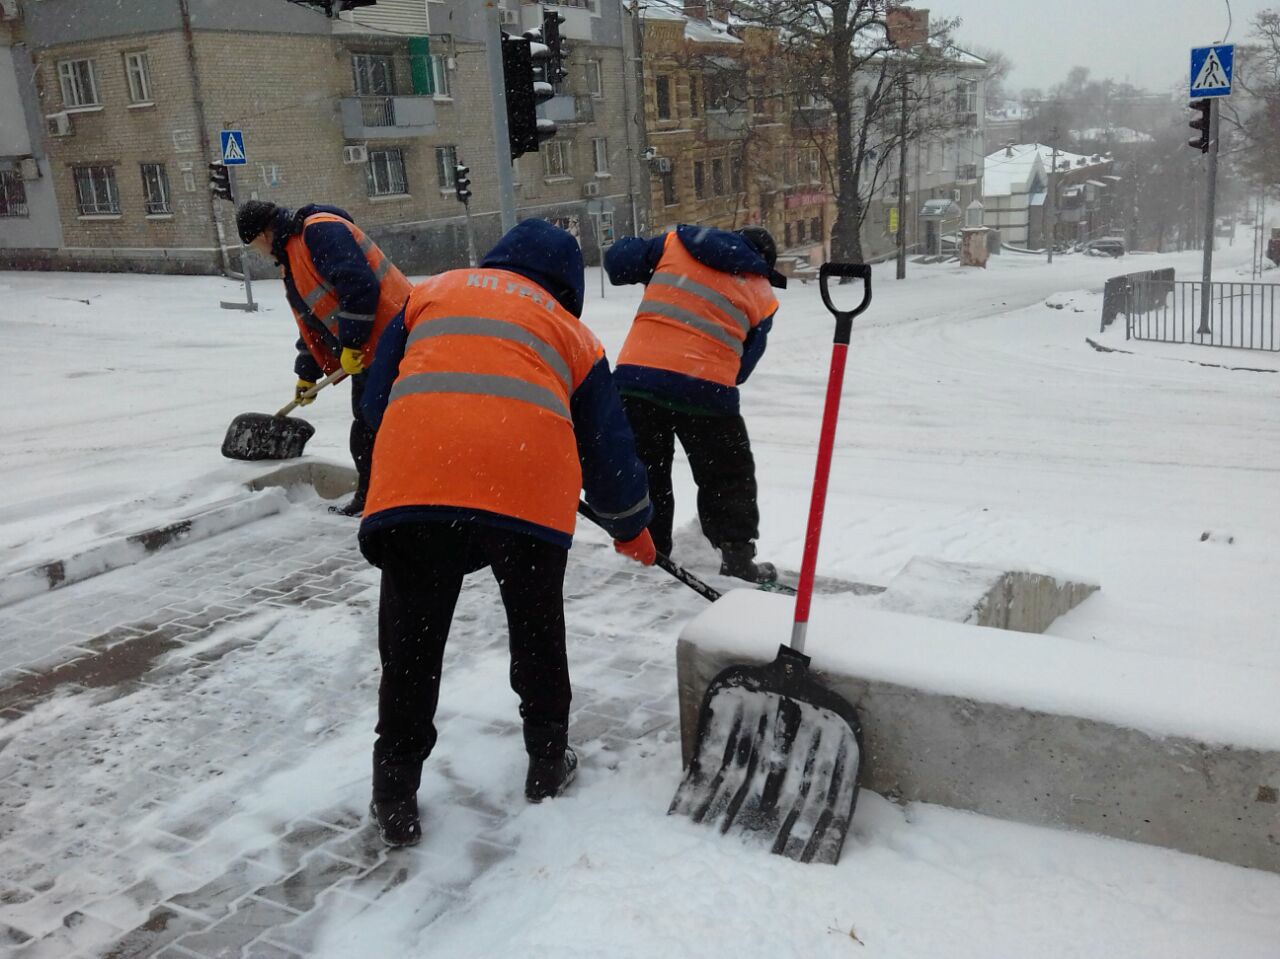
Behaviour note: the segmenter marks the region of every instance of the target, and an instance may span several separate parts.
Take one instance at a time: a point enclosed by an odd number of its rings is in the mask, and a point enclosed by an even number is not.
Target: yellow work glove
[[[342,369],[349,375],[358,375],[364,371],[362,351],[358,349],[350,347],[344,347],[341,353],[340,362]]]
[[[298,379],[295,389],[295,399],[299,406],[306,406],[315,401],[315,395],[307,396],[303,395],[316,385],[314,382],[303,379]]]

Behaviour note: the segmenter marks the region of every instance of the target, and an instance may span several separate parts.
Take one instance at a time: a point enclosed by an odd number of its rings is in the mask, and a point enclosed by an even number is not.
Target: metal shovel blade
[[[261,460],[281,460],[295,458],[302,455],[307,442],[315,432],[315,428],[305,420],[287,416],[258,413],[246,413],[236,417],[229,426],[221,448],[222,455],[227,458],[250,461]]]
[[[801,862],[837,864],[856,805],[862,733],[855,709],[844,699],[821,686],[808,675],[809,658],[783,645],[775,661],[765,666],[736,666],[723,670],[709,686],[703,700],[693,757],[668,812],[688,816],[695,821],[756,840],[776,853]]]

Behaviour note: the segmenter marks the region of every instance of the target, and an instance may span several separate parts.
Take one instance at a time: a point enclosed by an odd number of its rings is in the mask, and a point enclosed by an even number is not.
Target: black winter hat
[[[250,200],[240,206],[237,212],[236,220],[238,233],[242,242],[248,244],[258,237],[264,230],[271,226],[277,211],[276,205],[268,201]]]
[[[749,226],[737,231],[738,235],[748,242],[766,261],[771,270],[775,265],[777,258],[777,247],[774,239],[768,230],[759,226]]]

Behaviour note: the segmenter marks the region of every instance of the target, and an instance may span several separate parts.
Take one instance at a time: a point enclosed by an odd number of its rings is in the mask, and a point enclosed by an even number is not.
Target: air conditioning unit
[[[599,195],[600,189],[600,184],[596,182],[588,182],[584,184],[583,191],[583,195],[586,197],[594,197]]]
[[[653,160],[654,167],[658,173],[670,173],[672,170],[672,160],[668,157],[658,157]]]
[[[65,137],[74,134],[74,128],[70,116],[65,111],[46,116],[47,122],[48,132],[51,137]]]
[[[19,162],[19,170],[21,178],[26,181],[32,181],[40,179],[41,174],[37,160],[33,157],[24,157]]]
[[[344,164],[356,164],[368,162],[368,151],[366,145],[349,145],[343,147],[343,160]]]

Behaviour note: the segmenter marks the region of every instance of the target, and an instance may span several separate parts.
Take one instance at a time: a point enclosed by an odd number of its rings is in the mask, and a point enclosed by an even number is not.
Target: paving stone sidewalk
[[[474,879],[511,855],[519,838],[510,821],[523,810],[518,781],[499,792],[462,763],[432,756],[433,821],[422,847],[388,853],[366,823],[367,759],[376,693],[376,574],[357,553],[353,523],[309,503],[207,541],[149,558],[140,564],[0,610],[0,954],[18,957],[307,957],[332,917],[411,903],[424,927],[465,901]],[[571,737],[591,763],[607,767],[610,755],[677,737],[673,635],[703,601],[646,571],[591,560],[592,544],[580,544],[572,553],[566,590],[575,696]],[[487,572],[469,577],[459,607],[445,668],[448,675],[487,670],[505,680],[506,630],[488,628],[498,601]],[[343,801],[292,819],[286,802],[262,803],[261,794],[305,788],[310,762],[347,776]],[[442,711],[438,722],[449,738],[500,737],[517,750],[517,717],[495,718]],[[644,601],[618,604],[618,591],[632,591]],[[348,755],[353,729],[360,732],[360,755]],[[639,634],[662,637],[662,642],[628,642]]]

